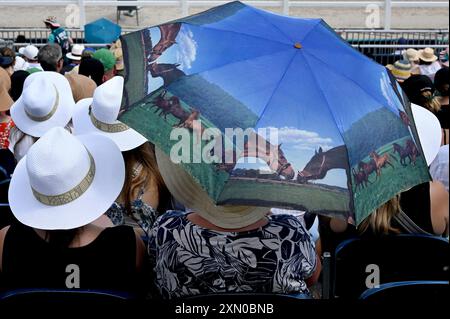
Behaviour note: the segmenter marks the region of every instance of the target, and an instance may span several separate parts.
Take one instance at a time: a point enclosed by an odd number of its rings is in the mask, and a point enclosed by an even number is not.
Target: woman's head
[[[211,223],[221,228],[228,229],[236,229],[248,226],[262,219],[270,210],[270,208],[261,207],[239,206],[219,206],[214,203],[205,191],[181,165],[173,163],[169,156],[168,156],[156,147],[155,152],[159,169],[166,185],[171,194],[182,204],[188,209],[192,210]]]
[[[424,107],[434,113],[440,110],[441,106],[435,94],[435,88],[433,83],[429,77],[424,75],[414,75],[409,78],[403,82],[402,87],[411,102],[418,105]]]
[[[110,206],[120,193],[124,180],[125,170],[123,158],[117,146],[108,138],[98,135],[85,136],[77,138],[62,128],[54,128],[41,137],[30,149],[27,154],[18,164],[12,177],[8,195],[11,209],[17,220],[26,225],[37,229],[61,231],[76,229],[92,222],[103,214]]]
[[[131,202],[134,198],[135,194],[140,191],[143,187],[149,187],[154,186],[153,189],[156,189],[156,193],[153,194],[158,206],[153,208],[165,213],[166,203],[170,201],[170,194],[159,171],[155,156],[154,145],[147,142],[136,148],[122,153],[125,161],[126,173],[124,186],[122,190],[121,197],[124,201],[127,212],[131,214]]]
[[[392,219],[401,211],[400,202],[400,196],[398,195],[393,198],[374,211],[371,215],[364,219],[358,227],[360,233],[364,233],[370,231],[378,235],[397,234],[401,231],[392,225]]]
[[[434,84],[441,96],[445,96],[448,97],[449,95],[449,86],[450,82],[449,73],[449,69],[448,67],[444,67],[438,71],[435,75]]]

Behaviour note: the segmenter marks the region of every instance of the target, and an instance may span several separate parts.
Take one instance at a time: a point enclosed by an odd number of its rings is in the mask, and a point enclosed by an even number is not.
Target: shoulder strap
[[[394,215],[394,220],[407,232],[411,234],[417,234],[432,235],[424,230],[420,227],[408,216],[402,211],[400,211],[400,213],[395,216]]]

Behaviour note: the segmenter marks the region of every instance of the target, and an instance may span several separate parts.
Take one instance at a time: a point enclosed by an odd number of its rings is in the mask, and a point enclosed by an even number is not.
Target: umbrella
[[[298,209],[343,218],[356,225],[382,204],[400,192],[430,179],[408,103],[398,85],[386,69],[355,50],[341,38],[321,19],[301,19],[276,15],[235,1],[194,16],[128,34],[122,37],[126,75],[124,98],[120,119],[141,133],[189,172],[217,204],[244,205]],[[400,160],[397,151],[410,156]]]
[[[109,20],[104,18],[102,18],[85,25],[84,29],[85,31],[85,41],[88,43],[102,43],[109,44],[114,42],[118,39],[121,34],[121,27],[117,24],[116,24]]]

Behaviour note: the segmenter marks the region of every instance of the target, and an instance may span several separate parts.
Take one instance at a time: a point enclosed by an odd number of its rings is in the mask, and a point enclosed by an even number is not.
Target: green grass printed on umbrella
[[[380,147],[376,152],[380,155],[387,153],[391,154],[391,162],[394,167],[387,165],[381,169],[381,175],[376,181],[376,172],[373,172],[369,177],[370,184],[364,188],[358,187],[357,192],[355,189],[355,180],[352,181],[355,203],[355,210],[356,220],[358,224],[380,205],[386,202],[398,193],[399,189],[407,190],[409,188],[420,183],[426,182],[430,180],[427,169],[423,169],[426,164],[423,155],[419,156],[414,167],[407,159],[407,166],[402,166],[399,161],[400,159],[397,153],[394,156],[392,143],[404,145],[406,140],[412,137],[407,136]],[[368,156],[362,160],[367,163],[372,159]],[[354,170],[358,171],[358,166],[354,165]],[[397,160],[392,159],[392,154]]]
[[[226,187],[220,196],[219,203],[239,203],[239,201],[244,201],[249,204],[253,201],[254,205],[263,206],[280,206],[280,203],[295,203],[298,209],[303,209],[313,212],[324,211],[343,212],[348,211],[348,205],[349,201],[348,192],[344,191],[334,190],[314,184],[307,184],[285,183],[278,181],[247,179],[238,179],[232,178],[227,183]],[[255,198],[262,198],[265,200],[251,200]],[[275,189],[274,184],[279,184]]]

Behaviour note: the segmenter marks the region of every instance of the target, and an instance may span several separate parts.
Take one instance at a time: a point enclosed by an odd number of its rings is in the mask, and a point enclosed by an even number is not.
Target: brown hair
[[[423,98],[423,106],[433,113],[435,114],[436,113],[441,109],[441,105],[438,99],[431,91],[427,90],[420,93]]]
[[[378,235],[395,234],[399,234],[400,230],[392,226],[392,221],[393,217],[397,215],[401,211],[400,202],[400,195],[393,198],[374,211],[373,213],[362,221],[358,228],[360,233],[364,233],[369,230]]]
[[[131,214],[131,203],[134,199],[136,192],[147,185],[156,184],[158,192],[159,204],[155,209],[165,212],[165,205],[170,199],[170,194],[159,171],[156,160],[154,148],[153,144],[147,142],[142,145],[132,150],[124,152],[123,153],[126,169],[125,181],[124,186],[120,195],[120,198],[124,200],[125,209],[128,214]],[[134,168],[137,163],[139,163],[143,166],[138,176],[133,177]]]

